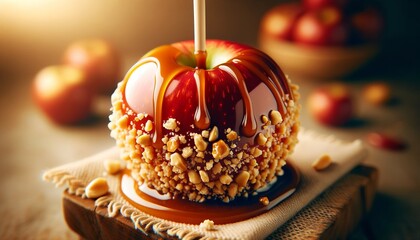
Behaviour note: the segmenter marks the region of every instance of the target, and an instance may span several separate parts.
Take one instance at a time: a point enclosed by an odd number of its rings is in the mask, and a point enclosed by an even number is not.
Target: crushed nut
[[[261,118],[261,122],[265,124],[268,123],[269,120],[267,116],[266,115],[262,115]]]
[[[315,170],[319,171],[325,169],[331,165],[332,161],[330,155],[326,154],[323,154],[317,159],[313,162],[312,166]]]
[[[222,165],[219,163],[217,163],[217,164],[213,166],[212,170],[213,174],[217,174],[221,172],[222,168]]]
[[[194,184],[198,184],[201,183],[201,179],[199,175],[196,171],[192,170],[188,171],[188,173],[189,181]]]
[[[235,182],[241,187],[247,186],[246,185],[248,181],[250,176],[249,172],[245,171],[243,171],[239,173],[235,179]]]
[[[208,141],[209,140],[211,142],[215,141],[216,140],[217,140],[219,134],[217,126],[214,126],[209,135]]]
[[[215,226],[214,228],[214,222],[208,219],[205,220],[201,223],[200,223],[199,227],[200,229],[209,231],[214,230]]]
[[[235,183],[233,183],[229,185],[228,192],[229,197],[234,198],[236,195],[238,191],[238,185]]]
[[[232,178],[228,175],[222,175],[219,180],[220,180],[221,183],[226,185],[231,183],[232,182]]]
[[[181,172],[183,172],[187,170],[187,165],[183,157],[178,153],[173,153],[172,155],[171,153],[170,160],[171,158],[170,165],[171,165],[178,168]]]
[[[256,148],[252,148],[251,153],[252,151],[252,155],[255,157],[258,157],[262,155],[262,151],[258,148],[254,147]]]
[[[89,183],[85,189],[85,191],[86,197],[94,199],[100,197],[104,195],[108,192],[109,188],[106,178],[100,177],[93,180]]]
[[[282,122],[283,120],[281,115],[279,111],[275,110],[271,110],[273,111],[270,111],[269,116],[272,124],[275,125]]]
[[[129,116],[125,115],[123,116],[117,121],[117,125],[121,128],[126,129],[128,125],[128,117]]]
[[[202,181],[202,182],[206,183],[209,182],[209,177],[207,173],[205,171],[201,170],[200,172],[199,170],[200,177]]]
[[[121,170],[121,162],[117,160],[113,160],[109,159],[104,161],[104,167],[107,173],[111,174],[115,174]]]
[[[269,200],[268,197],[262,197],[259,199],[260,203],[261,203],[266,206],[269,204]]]
[[[266,144],[267,140],[267,138],[263,135],[265,134],[259,133],[258,134],[256,137],[256,141],[258,145],[263,146]]]
[[[146,134],[142,134],[144,135],[139,136],[136,141],[139,144],[143,146],[150,146],[152,144],[152,140],[150,136],[151,135]]]
[[[232,141],[237,139],[238,138],[238,134],[234,131],[233,130],[229,132],[226,136],[229,141]]]
[[[178,137],[171,137],[166,144],[167,147],[167,151],[171,152],[175,152],[178,148],[180,144]]]
[[[195,145],[199,151],[205,151],[207,148],[208,143],[205,141],[204,141],[203,137],[199,134],[195,134],[194,137],[194,141]]]
[[[150,146],[144,148],[144,152],[142,153],[143,157],[147,160],[153,160],[155,155],[154,152],[154,148]]]
[[[178,126],[175,119],[173,118],[169,118],[165,123],[164,121],[163,127],[168,130],[172,130],[172,131],[176,130]]]
[[[190,147],[184,147],[182,150],[182,157],[186,158],[185,159],[191,156],[193,152],[193,149]]]
[[[204,138],[208,138],[209,136],[209,131],[207,130],[203,130],[201,134]]]
[[[216,141],[218,142],[213,143],[212,148],[212,156],[216,159],[222,159],[228,156],[230,152],[230,148],[229,147],[223,140]]]
[[[148,120],[145,125],[145,131],[149,132],[152,131],[153,127],[153,124],[151,120]]]

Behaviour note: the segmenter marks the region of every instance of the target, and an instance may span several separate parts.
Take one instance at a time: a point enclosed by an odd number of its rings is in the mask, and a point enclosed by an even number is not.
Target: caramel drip
[[[275,62],[269,57],[261,51],[252,51],[248,49],[242,52],[241,59],[246,59],[256,64],[260,67],[263,68],[265,73],[269,75],[269,79],[276,85],[278,91],[280,91],[282,96],[285,96],[285,92],[289,95],[290,99],[294,99],[294,96],[288,83],[288,81],[283,72]],[[264,59],[264,61],[256,61],[256,59]],[[278,72],[274,72],[273,68],[274,69]]]
[[[239,61],[249,69],[260,79],[264,82],[264,83],[270,90],[273,94],[276,100],[277,106],[283,117],[286,115],[287,111],[286,107],[283,100],[280,98],[284,96],[283,90],[279,89],[277,83],[276,85],[276,81],[272,81],[273,77],[271,76],[267,78],[266,74],[259,69],[258,67],[262,67],[260,66],[256,66],[250,61],[245,58],[244,58],[239,60]]]
[[[206,78],[206,71],[203,69],[196,69],[194,75],[194,77],[196,81],[198,96],[198,104],[194,117],[194,122],[195,126],[201,129],[206,129],[210,127],[210,121],[211,121],[209,112],[206,103],[205,93],[205,89],[206,85],[205,86]]]
[[[227,63],[219,66],[219,70],[220,69],[224,71],[233,76],[236,81],[242,97],[243,101],[244,110],[244,115],[241,122],[241,126],[240,130],[243,135],[247,137],[252,137],[257,131],[257,125],[255,117],[253,112],[252,103],[245,81],[244,77],[234,64],[232,61]]]
[[[195,55],[196,65],[198,69],[206,69],[206,65],[207,53],[206,51],[198,51],[194,53],[196,54]]]

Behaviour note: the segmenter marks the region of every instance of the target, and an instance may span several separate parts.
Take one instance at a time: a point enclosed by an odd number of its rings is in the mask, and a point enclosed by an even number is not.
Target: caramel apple
[[[210,199],[221,199],[227,202],[238,196],[247,196],[266,186],[277,177],[281,177],[286,159],[293,150],[297,140],[299,108],[297,86],[292,84],[273,60],[259,50],[243,45],[227,41],[209,40],[207,44],[207,52],[194,52],[194,41],[188,41],[162,46],[152,50],[139,60],[128,72],[112,96],[112,110],[109,127],[121,150],[121,157],[127,161],[132,176],[140,185],[144,184],[160,193],[200,202]]]

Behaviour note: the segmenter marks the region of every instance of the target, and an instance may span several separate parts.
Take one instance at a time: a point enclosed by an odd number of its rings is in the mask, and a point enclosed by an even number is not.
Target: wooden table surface
[[[62,189],[56,189],[50,184],[42,182],[41,177],[44,170],[91,155],[112,146],[115,142],[110,138],[107,126],[108,100],[98,101],[98,115],[94,120],[78,126],[57,126],[48,121],[35,106],[31,100],[29,75],[11,77],[3,76],[1,80],[0,97],[0,107],[2,114],[0,120],[0,189],[0,239],[73,239],[77,236],[67,228],[62,217],[61,204]],[[300,82],[303,108],[302,121],[304,127],[325,134],[333,134],[345,140],[363,139],[370,131],[384,131],[398,136],[408,143],[408,148],[397,152],[373,148],[367,145],[370,154],[365,162],[378,168],[380,175],[378,191],[369,220],[372,230],[370,237],[361,232],[355,233],[355,239],[373,237],[377,239],[419,239],[420,199],[420,147],[416,146],[420,143],[418,126],[420,105],[419,98],[419,81],[413,73],[408,73],[400,78],[381,76],[380,80],[388,81],[392,86],[392,92],[395,99],[393,105],[382,107],[372,107],[359,102],[358,115],[360,119],[359,124],[341,128],[332,128],[319,125],[308,114],[305,104],[306,96],[317,84],[304,81]],[[356,77],[347,81],[356,95],[367,80],[378,80],[380,76],[367,79]]]

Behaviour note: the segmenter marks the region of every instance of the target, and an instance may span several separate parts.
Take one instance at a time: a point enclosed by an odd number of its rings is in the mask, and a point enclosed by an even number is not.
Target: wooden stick
[[[195,51],[196,53],[201,52],[205,52],[206,50],[206,25],[205,4],[205,0],[194,0],[193,5],[194,3],[194,35]]]

